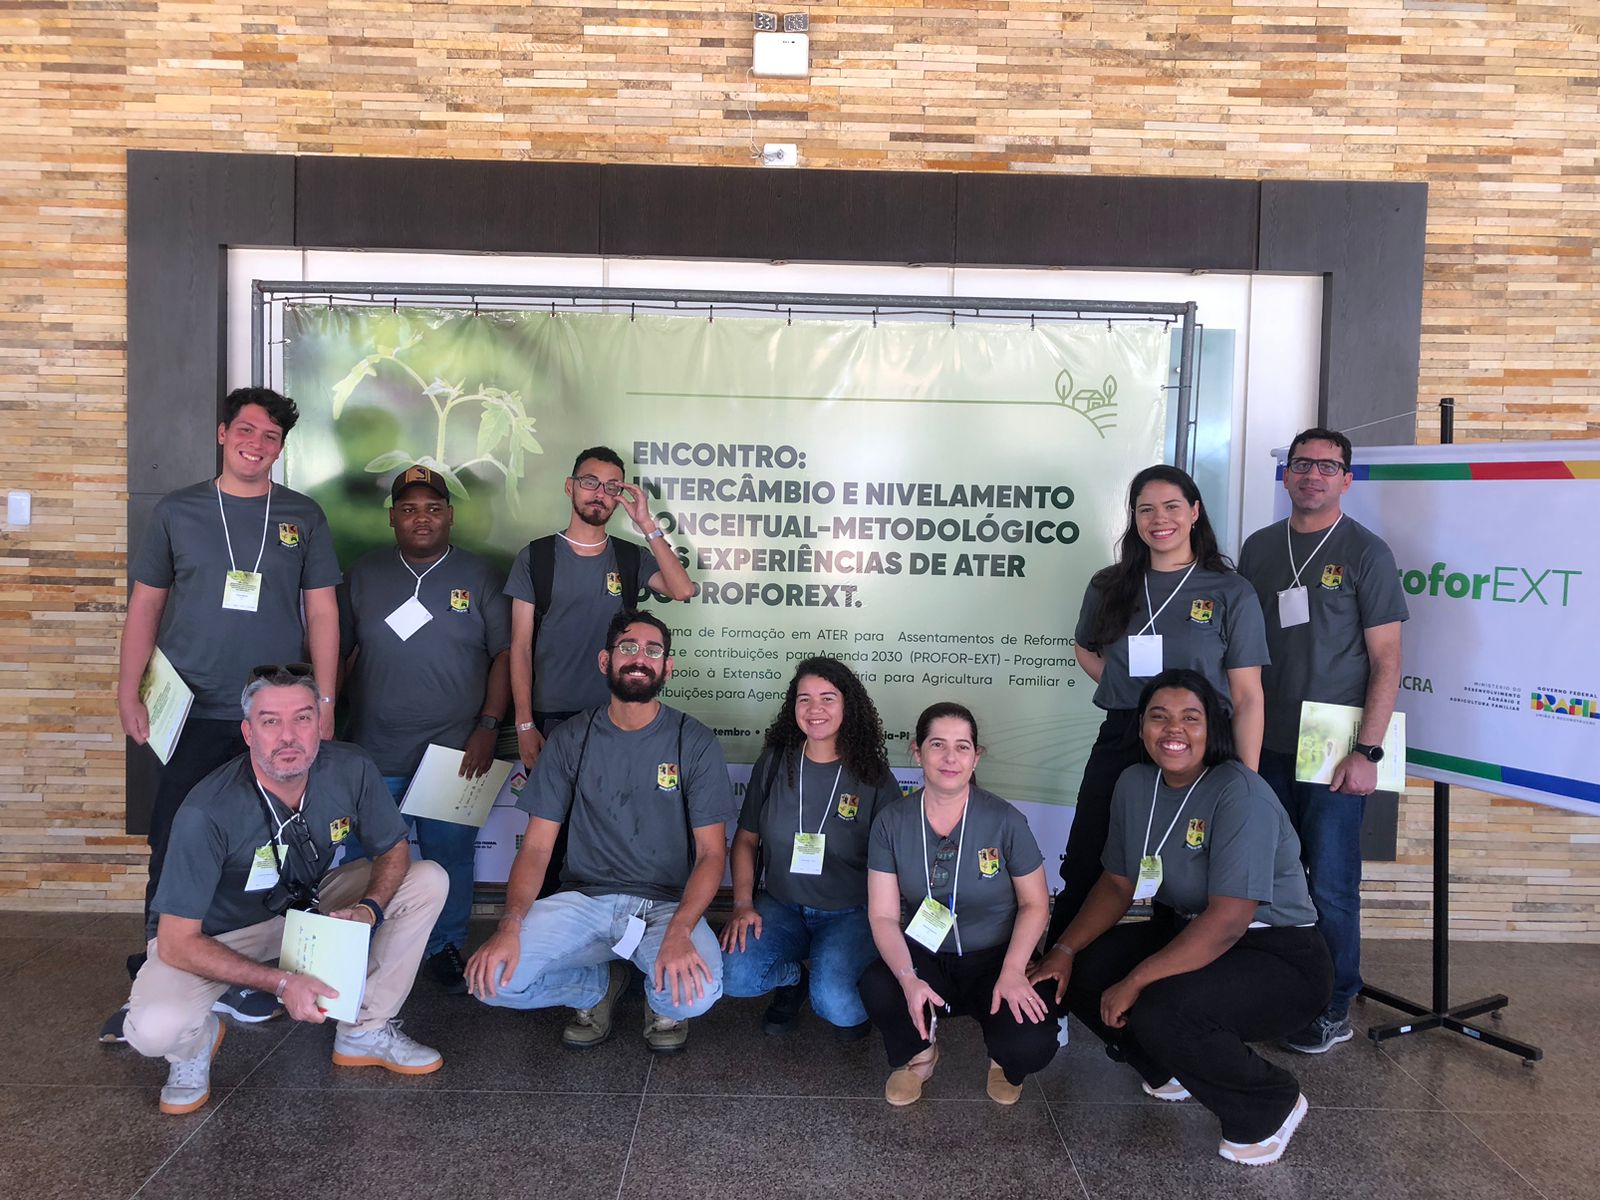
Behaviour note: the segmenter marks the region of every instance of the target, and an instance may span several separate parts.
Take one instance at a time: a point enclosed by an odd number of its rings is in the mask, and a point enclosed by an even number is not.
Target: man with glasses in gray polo
[[[512,598],[510,675],[519,757],[531,771],[552,728],[579,712],[606,705],[610,698],[606,678],[594,668],[612,617],[639,602],[641,583],[652,592],[684,602],[693,596],[696,588],[650,511],[641,488],[624,482],[625,465],[616,451],[600,445],[579,452],[564,486],[572,508],[566,529],[531,542],[515,559],[504,591]],[[646,545],[608,535],[607,525],[621,504]]]
[[[324,980],[276,966],[289,909],[309,909],[371,927],[366,980],[356,1021],[338,1023],[331,1060],[342,1067],[377,1066],[402,1074],[428,1074],[442,1066],[442,1055],[402,1033],[396,1016],[412,988],[427,939],[446,898],[448,876],[436,862],[411,860],[406,826],[374,761],[357,746],[320,739],[321,693],[309,663],[257,667],[241,695],[242,734],[249,750],[213,771],[190,791],[172,823],[169,854],[152,903],[159,924],[133,986],[125,1026],[126,1041],[145,1057],[165,1057],[170,1065],[159,1108],[170,1115],[193,1112],[209,1100],[210,1067],[225,1032],[211,1005],[229,985],[254,988],[276,999],[294,1020],[320,1024],[326,1016],[318,1000],[338,995]],[[373,857],[335,867],[346,839],[358,839]]]

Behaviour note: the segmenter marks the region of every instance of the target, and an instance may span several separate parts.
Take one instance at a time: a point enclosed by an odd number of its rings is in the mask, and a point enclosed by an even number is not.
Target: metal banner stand
[[[1527,1068],[1543,1058],[1543,1049],[1467,1022],[1469,1018],[1488,1013],[1497,1021],[1509,998],[1501,993],[1451,1007],[1448,997],[1449,947],[1449,842],[1450,784],[1436,781],[1433,785],[1433,907],[1432,943],[1433,977],[1431,1006],[1372,986],[1363,986],[1360,995],[1409,1015],[1405,1020],[1369,1028],[1368,1035],[1375,1043],[1440,1027],[1520,1056]],[[1453,444],[1454,397],[1441,398],[1441,444]]]

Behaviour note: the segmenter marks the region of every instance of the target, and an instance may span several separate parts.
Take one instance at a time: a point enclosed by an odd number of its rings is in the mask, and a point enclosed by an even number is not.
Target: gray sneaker
[[[204,1049],[193,1058],[170,1063],[168,1080],[161,1090],[159,1108],[162,1113],[176,1115],[193,1112],[209,1101],[209,1084],[210,1068],[225,1033],[225,1027],[218,1017],[208,1014],[206,1018]]]
[[[1354,1035],[1352,1025],[1347,1015],[1336,1017],[1324,1012],[1313,1020],[1310,1025],[1284,1039],[1281,1044],[1284,1048],[1306,1054],[1323,1054],[1338,1044],[1351,1040]]]
[[[331,1062],[346,1067],[379,1066],[396,1073],[417,1075],[432,1073],[443,1065],[443,1057],[437,1050],[422,1045],[401,1031],[401,1020],[392,1018],[383,1025],[371,1030],[360,1032],[341,1024],[336,1033]]]
[[[562,1044],[574,1049],[588,1049],[598,1046],[607,1040],[611,1034],[614,1005],[629,983],[629,962],[615,960],[610,963],[607,990],[600,1002],[592,1008],[575,1010],[572,1018],[563,1029]]]
[[[674,1020],[656,1013],[647,1007],[643,1035],[649,1049],[656,1054],[667,1055],[679,1053],[686,1048],[688,1033],[688,1020]]]

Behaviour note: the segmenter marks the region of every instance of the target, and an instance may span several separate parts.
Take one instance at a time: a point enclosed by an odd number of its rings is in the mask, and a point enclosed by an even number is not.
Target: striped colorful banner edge
[[[1443,481],[1485,481],[1600,480],[1600,460],[1584,460],[1572,461],[1548,460],[1540,461],[1455,462],[1403,464],[1355,464],[1351,471],[1353,479],[1392,482]],[[1279,462],[1276,472],[1279,481],[1284,477],[1285,467]]]
[[[1482,779],[1488,783],[1498,783],[1560,795],[1600,805],[1600,783],[1536,772],[1408,747],[1406,754],[1408,763],[1452,772],[1456,774]]]

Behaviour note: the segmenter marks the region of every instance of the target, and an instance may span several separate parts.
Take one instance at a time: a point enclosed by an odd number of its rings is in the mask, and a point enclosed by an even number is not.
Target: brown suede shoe
[[[990,1098],[997,1103],[1006,1106],[1014,1105],[1019,1100],[1023,1090],[1023,1084],[1011,1084],[1006,1077],[1002,1068],[991,1059],[988,1070],[986,1091]]]
[[[886,1082],[885,1098],[890,1105],[900,1107],[915,1103],[920,1098],[925,1082],[932,1077],[939,1055],[938,1047],[936,1043],[914,1057],[904,1066],[894,1071]]]

